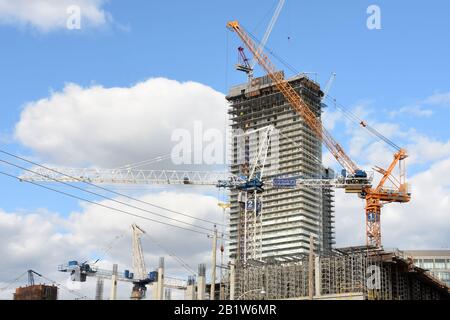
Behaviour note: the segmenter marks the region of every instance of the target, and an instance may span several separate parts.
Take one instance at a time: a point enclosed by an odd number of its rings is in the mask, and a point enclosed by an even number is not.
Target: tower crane
[[[146,233],[145,231],[135,224],[132,224],[133,235],[132,246],[133,252],[132,256],[133,260],[133,269],[135,273],[137,281],[133,282],[133,287],[131,295],[132,299],[139,300],[145,297],[146,287],[147,284],[151,282],[147,274],[145,264],[141,242],[141,235]]]
[[[328,94],[336,78],[337,73],[333,72],[323,91],[324,95],[325,98]]]
[[[330,77],[323,91],[322,103],[321,105],[322,109],[327,107],[327,106],[323,101],[328,95],[335,80],[337,74],[334,72],[333,72]]]
[[[240,25],[238,21],[231,21],[227,23],[227,28],[236,33],[253,55],[260,65],[271,79],[278,89],[296,112],[302,117],[305,122],[318,138],[320,138],[331,153],[344,169],[345,176],[350,175],[353,179],[367,178],[367,173],[359,168],[345,152],[341,146],[323,126],[321,122],[310,109],[308,105],[299,94],[276,68],[264,51],[260,50],[257,45]],[[384,204],[393,202],[404,203],[409,202],[411,197],[406,180],[406,174],[404,161],[407,157],[407,151],[401,148],[397,148],[393,161],[387,170],[377,167],[374,169],[383,175],[377,187],[363,186],[359,192],[359,196],[367,201],[365,210],[366,220],[366,239],[367,245],[381,247],[381,226],[380,222],[381,208]],[[394,177],[393,171],[398,164],[400,171],[399,178]],[[388,180],[392,182],[394,186],[392,189],[384,186]],[[375,130],[367,125],[367,123],[362,122],[361,125],[370,130]],[[346,188],[346,192],[356,192]]]
[[[124,167],[113,169],[53,168],[35,164],[33,168],[25,171],[21,176],[22,181],[39,182],[88,183],[88,185],[99,184],[172,185],[197,186],[208,186],[238,191],[241,223],[238,224],[239,238],[238,259],[244,263],[249,259],[261,260],[261,244],[262,238],[258,236],[261,231],[263,205],[261,196],[266,185],[278,189],[289,189],[305,187],[316,188],[343,188],[347,190],[360,191],[364,188],[371,186],[372,176],[368,175],[356,178],[350,175],[340,176],[278,176],[267,180],[264,175],[264,171],[272,136],[276,129],[273,125],[258,129],[243,133],[245,137],[255,134],[259,134],[259,144],[252,145],[244,165],[247,169],[239,175],[233,175],[227,172],[180,171],[172,170],[141,170]],[[247,141],[257,139],[241,139]]]
[[[28,285],[30,286],[34,286],[35,284],[34,278],[34,274],[37,275],[37,276],[42,278],[43,276],[35,271],[30,269],[30,270],[27,271],[28,277]]]
[[[112,293],[112,299],[115,298],[116,285],[118,281],[131,283],[133,284],[131,296],[132,300],[142,300],[146,295],[147,285],[154,283],[158,281],[158,272],[154,271],[147,273],[145,265],[141,241],[141,236],[146,232],[136,224],[132,224],[132,247],[133,251],[132,256],[133,273],[128,270],[119,273],[115,264],[113,270],[107,270],[99,268],[86,262],[80,263],[77,261],[70,261],[66,264],[58,266],[59,272],[66,272],[70,273],[71,281],[86,282],[87,277],[94,277],[102,279],[112,279],[113,283]],[[164,281],[163,286],[169,288],[185,290],[187,286],[187,282],[183,280],[169,277],[164,277]],[[33,275],[29,271],[29,280],[31,275],[31,280]]]

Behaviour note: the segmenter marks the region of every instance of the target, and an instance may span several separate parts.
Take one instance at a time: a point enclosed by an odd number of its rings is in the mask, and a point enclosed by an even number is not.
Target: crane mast
[[[406,150],[401,149],[394,154],[394,159],[387,170],[375,166],[375,170],[382,174],[382,178],[376,188],[367,188],[363,191],[362,196],[366,201],[366,205],[365,209],[366,213],[366,234],[367,244],[378,247],[381,247],[381,225],[380,221],[381,215],[381,209],[384,204],[395,202],[405,203],[410,201],[411,197],[406,180],[406,176],[405,167],[402,162],[408,157]],[[398,164],[400,169],[399,179],[395,178],[393,174],[393,171]],[[385,184],[388,180],[393,184],[394,188],[386,188]]]
[[[148,284],[147,277],[148,279],[144,258],[143,251],[141,243],[141,236],[146,233],[144,230],[135,224],[132,224],[133,237],[132,242],[132,248],[133,252],[132,256],[133,268],[136,276],[136,280],[133,284],[133,287],[131,297],[132,299],[139,300],[145,297],[146,289],[146,284]]]
[[[132,247],[133,249],[133,269],[138,280],[142,280],[146,278],[146,270],[141,241],[141,235],[145,233],[145,231],[135,224],[132,225],[133,237]]]

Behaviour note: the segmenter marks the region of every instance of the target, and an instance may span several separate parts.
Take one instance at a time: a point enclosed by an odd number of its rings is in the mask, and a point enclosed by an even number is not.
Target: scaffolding
[[[315,246],[319,251],[330,251],[334,241],[333,214],[334,193],[332,189],[323,190],[310,188],[280,189],[266,185],[259,197],[264,198],[261,218],[257,220],[252,210],[246,210],[242,192],[233,189],[230,194],[230,234],[231,242],[229,247],[230,257],[242,261],[249,259],[264,260],[273,256],[285,256],[306,253],[309,245],[309,236],[312,232],[316,241]],[[322,146],[320,141],[272,83],[269,77],[265,76],[244,84],[231,88],[227,98],[230,103],[229,114],[230,131],[244,132],[258,130],[271,125],[280,133],[277,151],[269,150],[268,159],[276,156],[277,165],[272,166],[272,161],[265,166],[264,175],[268,180],[280,177],[322,177],[323,171],[321,162]],[[319,85],[304,75],[297,75],[288,80],[302,96],[317,116],[321,116],[321,93]],[[230,157],[231,173],[238,176],[248,174],[248,165],[252,161],[246,156],[254,147],[251,141],[246,141],[245,160],[247,167],[239,162],[242,152],[234,139],[231,144]]]
[[[405,256],[399,251],[386,251],[369,247],[355,247],[335,250],[328,254],[319,255],[315,260],[311,281],[309,271],[310,265],[307,256],[287,262],[270,261],[249,263],[245,268],[236,268],[236,281],[235,296],[251,300],[272,299],[309,299],[309,283],[313,284],[314,299],[343,299],[343,297],[357,296],[366,300],[450,300],[450,288],[427,272],[413,264],[413,260]]]

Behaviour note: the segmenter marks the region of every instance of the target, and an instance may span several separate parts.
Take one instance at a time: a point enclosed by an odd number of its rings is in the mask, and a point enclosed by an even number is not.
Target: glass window
[[[426,269],[433,269],[433,259],[425,259],[424,258],[422,267]]]
[[[443,281],[450,281],[450,272],[439,272],[439,275],[438,273],[439,278]]]
[[[445,259],[435,259],[435,268],[438,269],[445,269],[446,267]]]

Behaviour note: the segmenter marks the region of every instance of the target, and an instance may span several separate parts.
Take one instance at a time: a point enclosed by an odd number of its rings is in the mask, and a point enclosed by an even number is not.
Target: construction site
[[[167,275],[165,269],[165,257],[161,257],[157,266],[151,270],[146,266],[143,247],[146,231],[135,223],[131,225],[133,270],[121,270],[115,263],[110,270],[99,269],[95,263],[70,261],[54,268],[69,275],[74,282],[86,282],[89,278],[96,279],[95,300],[117,299],[117,282],[129,283],[131,287],[130,300],[171,300],[173,291],[180,291],[185,300],[450,300],[450,286],[427,268],[416,264],[417,257],[397,249],[383,248],[381,222],[383,208],[393,203],[407,206],[413,195],[407,181],[405,160],[408,156],[407,150],[397,145],[362,119],[346,111],[348,116],[361,127],[392,150],[391,163],[387,168],[374,167],[375,172],[369,172],[359,167],[322,123],[322,115],[329,101],[328,93],[336,76],[334,73],[324,87],[305,72],[288,77],[273,61],[266,44],[285,2],[280,1],[262,41],[257,40],[236,21],[229,21],[226,27],[242,44],[237,50],[238,60],[236,68],[246,78],[243,83],[230,87],[226,97],[228,104],[228,122],[232,137],[229,142],[231,161],[228,172],[197,172],[193,171],[122,169],[115,170],[62,168],[34,164],[20,176],[21,181],[35,183],[54,183],[104,185],[178,185],[189,188],[202,185],[227,192],[227,200],[219,204],[227,220],[226,227],[221,230],[215,226],[210,236],[212,247],[210,264],[200,263],[194,273],[183,278]],[[357,214],[364,215],[366,243],[356,247],[336,248],[335,207],[335,192],[336,188],[365,202]],[[38,272],[28,270],[28,286],[16,289],[15,300],[57,300],[59,285],[44,286],[35,284],[33,274],[41,276]],[[332,155],[340,166],[341,173],[323,165],[323,146]],[[444,259],[444,271],[450,269],[450,259]],[[105,282],[112,283],[108,295],[104,291]],[[265,73],[255,77],[257,65]]]

